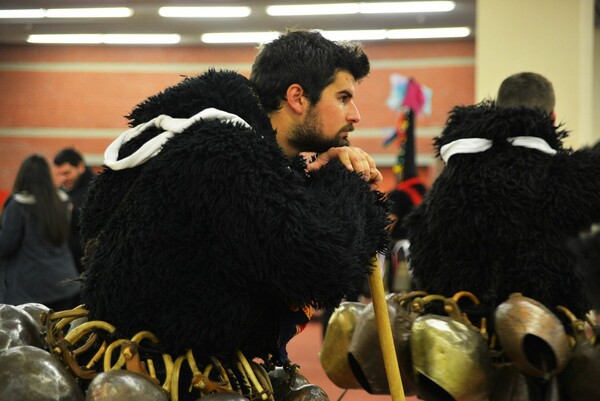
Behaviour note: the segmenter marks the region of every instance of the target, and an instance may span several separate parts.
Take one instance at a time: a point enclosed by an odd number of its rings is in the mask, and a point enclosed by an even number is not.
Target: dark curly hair
[[[294,83],[301,85],[307,98],[314,104],[320,100],[323,89],[334,81],[336,73],[341,70],[350,72],[357,81],[367,76],[370,70],[370,63],[360,44],[353,42],[334,42],[323,37],[318,31],[298,30],[289,30],[277,39],[264,45],[258,53],[253,65],[250,79],[265,111],[270,113],[280,108],[280,102],[284,99],[287,88]]]

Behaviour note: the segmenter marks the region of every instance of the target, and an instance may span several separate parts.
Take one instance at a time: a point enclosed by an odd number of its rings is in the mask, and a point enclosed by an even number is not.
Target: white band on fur
[[[520,136],[516,137],[511,137],[507,140],[514,146],[518,146],[525,147],[538,150],[549,155],[554,155],[558,152],[555,149],[551,148],[549,144],[543,139],[538,137],[528,136]]]
[[[452,155],[458,154],[477,153],[483,152],[491,148],[493,143],[491,140],[482,138],[466,138],[456,140],[444,145],[440,149],[440,156],[446,164]],[[507,139],[513,146],[520,146],[538,150],[549,155],[553,155],[557,153],[556,149],[551,148],[549,144],[544,140],[542,138],[529,136],[519,136],[517,137],[511,137]]]
[[[187,119],[181,118],[175,118],[165,115],[161,115],[145,123],[141,124],[126,131],[117,138],[109,145],[104,154],[104,164],[112,170],[120,170],[137,166],[145,162],[158,154],[162,150],[162,146],[174,135],[183,131],[194,123],[200,120],[212,120],[217,119],[224,122],[231,122],[240,124],[248,128],[251,128],[249,124],[240,117],[234,114],[225,112],[214,108],[208,108]],[[155,127],[164,129],[165,131],[146,142],[137,150],[132,154],[122,159],[117,160],[119,151],[122,145],[141,134],[149,127]]]
[[[443,161],[447,163],[451,156],[455,154],[474,153],[479,153],[484,151],[488,149],[492,146],[492,141],[487,139],[481,138],[465,138],[463,139],[459,139],[442,146],[440,149],[440,155]]]

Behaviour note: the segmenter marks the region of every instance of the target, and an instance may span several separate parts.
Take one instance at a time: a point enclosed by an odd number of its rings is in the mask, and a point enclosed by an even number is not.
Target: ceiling
[[[329,30],[382,29],[446,27],[466,26],[472,28],[473,36],[475,25],[475,0],[455,0],[456,6],[454,10],[445,13],[387,14],[370,15],[366,14],[299,17],[278,17],[268,16],[265,12],[266,5],[281,4],[315,4],[319,0],[260,0],[248,1],[234,0],[188,1],[95,0],[0,0],[0,9],[59,8],[124,6],[134,9],[133,17],[125,18],[103,19],[52,19],[46,18],[25,20],[21,19],[0,19],[0,43],[25,44],[29,34],[105,33],[177,33],[182,36],[181,45],[201,44],[200,35],[204,33],[221,32],[281,31],[287,28],[301,28]],[[166,6],[250,6],[252,11],[248,18],[217,19],[167,18],[160,17],[157,12],[159,7]],[[327,3],[346,3],[354,0],[323,0]]]

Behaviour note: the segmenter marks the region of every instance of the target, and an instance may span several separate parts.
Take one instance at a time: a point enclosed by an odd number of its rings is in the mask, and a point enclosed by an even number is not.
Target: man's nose
[[[59,174],[53,174],[54,182],[57,187],[59,187],[63,185],[65,181],[65,177]]]
[[[350,122],[354,124],[359,123],[361,119],[360,114],[356,105],[354,102],[351,102],[349,113],[348,112],[347,118],[348,122]]]

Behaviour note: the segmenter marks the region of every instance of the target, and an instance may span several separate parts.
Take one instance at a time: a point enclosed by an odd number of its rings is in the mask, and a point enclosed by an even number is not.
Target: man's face
[[[85,168],[82,162],[78,166],[74,166],[68,163],[63,163],[63,164],[56,166],[58,177],[59,186],[60,185],[64,186],[64,188],[70,191],[72,189],[80,175],[84,172]]]
[[[333,147],[349,146],[350,142],[348,137],[350,132],[354,130],[354,125],[360,121],[360,115],[353,99],[355,91],[355,81],[352,75],[345,71],[339,71],[333,82],[324,89],[320,100],[315,104],[311,104],[303,121],[291,130],[288,139],[289,144],[302,152],[323,152]]]

